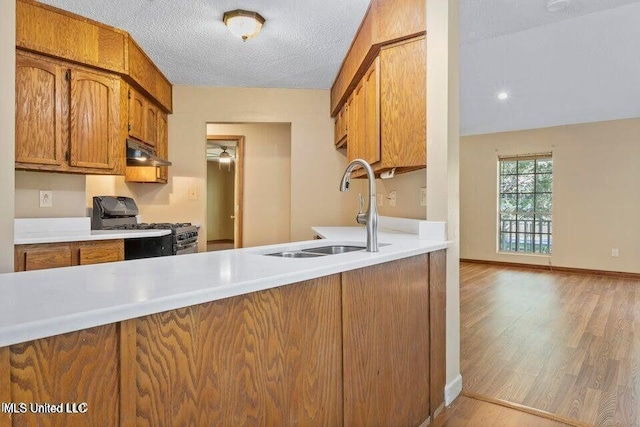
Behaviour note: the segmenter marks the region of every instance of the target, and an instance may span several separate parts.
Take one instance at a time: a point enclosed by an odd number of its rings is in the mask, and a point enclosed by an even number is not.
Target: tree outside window
[[[553,161],[550,153],[545,154],[503,157],[499,157],[499,216],[498,249],[502,252],[509,252],[543,254],[550,254],[552,250],[552,200],[553,178]]]

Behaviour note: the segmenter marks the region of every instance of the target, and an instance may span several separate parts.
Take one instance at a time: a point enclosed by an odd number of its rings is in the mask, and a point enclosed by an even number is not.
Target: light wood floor
[[[481,264],[461,263],[461,368],[465,390],[558,414],[598,426],[640,427],[640,280],[491,266]]]
[[[208,241],[207,244],[207,251],[216,251],[234,249],[234,244],[233,240],[218,240],[214,241]]]
[[[473,399],[463,396],[459,396],[450,407],[446,408],[435,420],[429,427],[563,427],[568,425],[558,422],[494,404]]]

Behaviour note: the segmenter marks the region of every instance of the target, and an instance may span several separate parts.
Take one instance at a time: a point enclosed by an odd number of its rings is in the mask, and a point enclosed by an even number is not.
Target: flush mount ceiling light
[[[265,21],[265,20],[259,13],[237,9],[235,10],[224,13],[223,20],[226,26],[227,26],[231,33],[245,41],[258,35]]]
[[[506,100],[510,97],[509,96],[508,92],[502,91],[497,94],[497,98],[502,101]]]
[[[570,0],[547,0],[546,3],[546,7],[549,12],[558,12],[567,9],[570,5]]]

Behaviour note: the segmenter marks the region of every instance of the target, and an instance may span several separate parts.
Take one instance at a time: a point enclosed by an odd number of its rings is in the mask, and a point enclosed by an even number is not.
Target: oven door
[[[172,255],[173,247],[172,240],[172,235],[170,234],[164,236],[154,237],[129,238],[124,240],[124,250],[125,260],[129,260],[154,257]]]
[[[175,245],[175,254],[177,255],[188,254],[197,253],[198,251],[198,246],[197,241],[193,241],[195,242],[183,243],[179,243]]]

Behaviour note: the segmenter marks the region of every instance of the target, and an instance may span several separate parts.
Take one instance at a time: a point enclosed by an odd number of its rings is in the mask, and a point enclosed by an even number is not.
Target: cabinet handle
[[[129,123],[128,127],[128,131],[131,131],[132,129],[132,127]]]
[[[65,78],[68,82],[69,81],[71,77],[70,73],[71,74],[69,69],[68,68],[65,72]]]
[[[67,150],[65,153],[65,161],[69,162],[70,158],[69,153]]]

